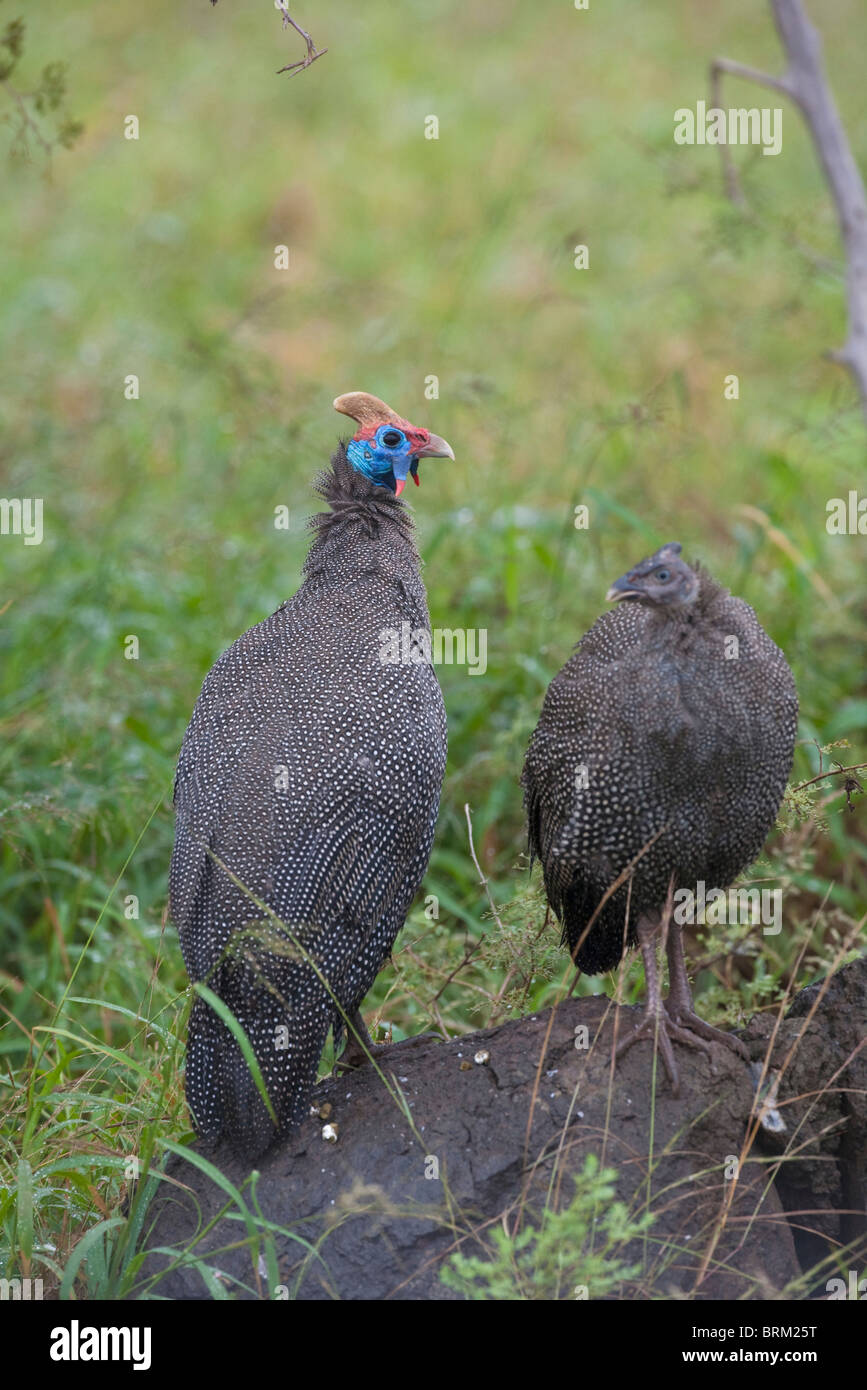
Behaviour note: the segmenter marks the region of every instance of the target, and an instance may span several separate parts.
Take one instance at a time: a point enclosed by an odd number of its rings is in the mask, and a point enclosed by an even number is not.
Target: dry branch
[[[285,66],[278,70],[278,75],[285,72],[294,75],[310,66],[315,60],[327,53],[327,49],[318,50],[310,34],[306,31],[292,18],[288,8],[288,0],[275,0],[274,8],[281,14],[283,28],[291,27],[304,39],[307,51],[305,57]],[[211,0],[211,6],[217,5],[217,0]]]
[[[824,72],[819,34],[809,20],[802,0],[770,0],[775,23],[789,65],[781,76],[772,75],[726,58],[716,58],[710,66],[713,103],[719,107],[723,73],[764,85],[789,97],[801,110],[813,140],[836,209],[846,260],[848,331],[844,347],[828,354],[833,360],[848,368],[856,382],[867,421],[867,194]],[[745,200],[728,147],[720,145],[728,196],[743,208]]]

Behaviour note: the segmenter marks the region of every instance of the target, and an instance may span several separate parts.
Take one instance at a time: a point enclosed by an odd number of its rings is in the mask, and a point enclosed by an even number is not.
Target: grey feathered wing
[[[391,618],[379,578],[370,575],[356,586],[351,623],[342,622],[339,598],[329,605],[328,642],[323,642],[322,595],[309,581],[290,603],[234,643],[207,677],[182,746],[176,782],[177,832],[170,874],[170,901],[190,977],[205,981],[228,1004],[250,1039],[283,1134],[301,1121],[329,1028],[358,1006],[387,957],[428,864],[445,762],[445,718],[439,686],[430,665],[381,665],[379,624]],[[191,1015],[187,1070],[188,1097],[202,1137],[214,1139],[224,1131],[251,1157],[268,1147],[275,1132],[238,1045],[207,1004],[197,997]]]

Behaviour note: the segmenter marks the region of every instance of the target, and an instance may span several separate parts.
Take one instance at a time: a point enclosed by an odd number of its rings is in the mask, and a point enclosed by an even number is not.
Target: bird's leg
[[[438,1035],[426,1032],[404,1039],[398,1044],[388,1042],[380,1044],[373,1043],[359,1009],[347,1014],[347,1042],[335,1067],[341,1069],[354,1069],[364,1064],[376,1056],[399,1046],[402,1052],[420,1043],[436,1039]]]
[[[359,1008],[347,1015],[347,1041],[337,1064],[342,1069],[356,1068],[363,1065],[373,1057],[387,1048],[389,1044],[374,1044]]]
[[[679,1090],[679,1077],[671,1043],[666,1028],[666,1015],[662,1000],[660,982],[656,956],[656,940],[660,924],[659,914],[645,914],[640,917],[636,925],[636,934],[644,964],[647,1000],[644,1018],[618,1045],[615,1054],[618,1059],[637,1041],[657,1039],[665,1067],[675,1092]]]
[[[648,1040],[657,1042],[675,1096],[679,1093],[679,1074],[674,1055],[672,1040],[706,1053],[713,1061],[711,1046],[699,1034],[698,1028],[689,1030],[662,1004],[661,985],[656,958],[656,944],[661,922],[660,913],[642,914],[636,925],[636,934],[644,962],[647,997],[647,1003],[644,1018],[628,1036],[619,1043],[616,1053],[618,1059],[634,1042]],[[669,939],[667,946],[669,952],[673,925],[669,919]]]
[[[685,964],[681,926],[672,921],[669,926],[666,948],[669,967],[670,987],[665,1007],[670,1018],[677,1024],[704,1039],[724,1045],[744,1059],[749,1060],[749,1054],[744,1044],[732,1035],[710,1025],[698,1016],[695,1010]]]

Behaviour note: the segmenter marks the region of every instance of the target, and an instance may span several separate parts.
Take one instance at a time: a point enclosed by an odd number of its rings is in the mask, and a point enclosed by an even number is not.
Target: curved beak
[[[454,460],[455,456],[451,447],[443,438],[431,433],[427,444],[412,455],[412,462],[408,470],[411,474],[415,484],[419,485],[419,480],[417,468],[418,460],[424,457],[447,458]],[[395,474],[395,494],[399,497],[405,488],[407,473],[401,477]]]
[[[615,602],[630,598],[637,598],[642,597],[642,591],[632,586],[629,581],[629,574],[620,577],[608,590],[606,594],[606,601]]]
[[[430,434],[429,442],[413,456],[417,458],[428,457],[447,457],[454,461],[455,457],[451,446],[442,438],[434,434]]]

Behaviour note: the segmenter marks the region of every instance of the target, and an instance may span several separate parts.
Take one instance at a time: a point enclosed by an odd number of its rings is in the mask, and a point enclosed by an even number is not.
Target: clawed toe
[[[674,1015],[662,1009],[657,1012],[648,1010],[640,1023],[618,1043],[615,1054],[617,1060],[637,1041],[651,1041],[657,1044],[675,1095],[679,1093],[679,1075],[672,1044],[674,1040],[709,1057],[712,1073],[718,1071],[714,1063],[713,1043],[725,1045],[740,1057],[748,1057],[747,1050],[740,1040],[706,1023],[694,1013]]]
[[[618,1044],[615,1054],[616,1061],[636,1042],[648,1040],[657,1043],[675,1096],[679,1093],[679,1074],[670,1037],[672,1024],[661,1011],[656,1013],[648,1010],[640,1023],[624,1038]]]
[[[335,1074],[339,1075],[347,1071],[355,1070],[365,1065],[378,1055],[388,1050],[389,1044],[375,1044],[371,1042],[364,1045],[360,1043],[354,1038],[350,1038],[339,1058],[335,1061],[334,1070]]]
[[[351,1032],[340,1057],[335,1063],[334,1070],[335,1074],[359,1068],[383,1053],[393,1053],[396,1046],[404,1050],[420,1043],[438,1039],[438,1035],[431,1033],[423,1033],[404,1039],[399,1043],[388,1043],[377,1044],[373,1042],[363,1024],[359,1028],[357,1019],[352,1019],[353,1027],[361,1034],[360,1038]]]
[[[666,1006],[673,1024],[693,1036],[690,1045],[699,1045],[701,1040],[722,1045],[732,1051],[742,1060],[749,1060],[749,1052],[741,1040],[730,1034],[712,1026],[691,1010],[674,1012],[668,1000]],[[703,1050],[710,1051],[705,1042]]]

